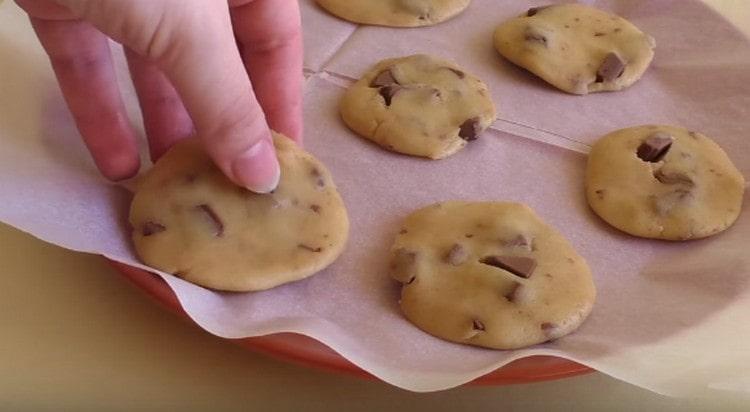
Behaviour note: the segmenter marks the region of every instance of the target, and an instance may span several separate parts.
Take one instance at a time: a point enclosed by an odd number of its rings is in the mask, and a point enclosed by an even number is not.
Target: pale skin
[[[178,140],[196,134],[217,166],[236,184],[260,193],[269,192],[277,186],[280,172],[269,129],[280,132],[301,143],[302,133],[301,96],[302,74],[302,46],[298,1],[291,0],[15,0],[29,15],[36,34],[49,57],[60,87],[82,137],[102,174],[113,181],[135,176],[141,164],[136,148],[136,134],[130,124],[117,85],[107,37],[123,45],[142,113],[152,159],[156,159]]]

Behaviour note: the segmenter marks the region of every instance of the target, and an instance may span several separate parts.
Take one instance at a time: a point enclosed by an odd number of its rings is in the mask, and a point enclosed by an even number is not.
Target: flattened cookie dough
[[[471,0],[316,0],[318,4],[332,14],[349,21],[357,23],[398,27],[412,27],[433,25],[449,19],[461,13],[469,4]]]
[[[719,146],[705,135],[679,127],[650,125],[619,130],[603,137],[594,145],[589,156],[586,175],[586,193],[589,204],[596,214],[615,228],[636,236],[669,240],[697,239],[717,234],[732,225],[740,214],[745,184],[743,176]]]
[[[584,95],[592,92],[615,91],[627,88],[639,80],[650,64],[654,56],[655,40],[621,17],[582,4],[563,4],[532,8],[523,14],[500,25],[495,31],[494,41],[497,51],[511,62],[528,70],[559,89],[572,94]]]
[[[451,201],[432,205],[416,211],[407,217],[392,249],[391,276],[403,284],[400,303],[405,316],[420,329],[445,340],[497,349],[515,349],[559,338],[570,333],[580,326],[591,311],[596,294],[589,267],[562,235],[547,225],[527,206],[515,203]]]
[[[495,108],[485,84],[453,63],[442,59],[426,55],[413,55],[407,57],[384,60],[380,62],[347,90],[340,104],[340,110],[343,120],[353,131],[391,151],[434,159],[441,159],[455,153],[480,135],[495,119]]]
[[[310,276],[331,264],[342,252],[347,239],[349,224],[346,209],[329,173],[323,164],[282,135],[274,134],[274,142],[281,167],[281,180],[276,190],[270,194],[256,194],[232,184],[202,151],[196,139],[187,139],[175,145],[139,182],[130,210],[130,222],[133,228],[132,236],[138,255],[146,264],[202,286],[224,291],[248,291],[261,290]]]

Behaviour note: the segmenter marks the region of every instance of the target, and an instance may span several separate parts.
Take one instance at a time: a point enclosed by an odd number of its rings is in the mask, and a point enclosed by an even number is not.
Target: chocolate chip
[[[671,185],[675,185],[679,184],[691,187],[695,185],[695,182],[686,174],[679,172],[666,172],[662,169],[658,169],[654,174],[655,178],[660,182],[664,184]]]
[[[474,319],[472,322],[472,328],[477,331],[485,331],[486,329],[484,324],[480,320]]]
[[[204,214],[203,215],[207,217],[209,222],[213,225],[214,229],[214,236],[219,237],[223,236],[224,230],[224,225],[222,221],[218,215],[210,205],[206,204],[202,204],[195,207]]]
[[[480,261],[480,263],[498,268],[503,269],[517,276],[524,278],[529,278],[532,274],[537,264],[534,258],[515,256],[508,256],[492,255],[484,257]]]
[[[313,178],[315,180],[315,184],[320,188],[322,188],[326,186],[325,181],[321,172],[315,167],[313,167],[310,172],[310,174]]]
[[[596,82],[599,83],[607,81],[612,81],[620,77],[624,72],[626,64],[616,53],[610,52],[606,56],[599,68],[597,72]]]
[[[600,190],[596,190],[595,193],[600,200],[603,199],[606,192],[606,190],[604,189],[598,189]]]
[[[321,247],[313,247],[306,244],[298,244],[297,247],[314,253],[318,253],[322,252],[323,248]]]
[[[464,263],[468,259],[469,255],[467,249],[458,243],[454,244],[445,256],[445,261],[450,264],[454,266],[458,266]]]
[[[461,79],[465,78],[465,74],[463,71],[449,67],[447,67],[445,68],[449,70],[452,72],[460,79]]]
[[[442,97],[441,91],[440,90],[436,88],[432,88],[431,91],[431,96],[436,99],[440,100]]]
[[[393,85],[381,87],[379,90],[379,94],[384,98],[386,106],[390,106],[393,98],[405,87],[400,86],[394,83]]]
[[[661,132],[656,132],[645,139],[643,143],[637,148],[637,155],[641,160],[654,163],[662,160],[669,150],[673,142],[673,137],[667,133]]]
[[[165,226],[159,223],[151,221],[148,221],[143,224],[142,229],[142,235],[145,237],[153,235],[162,232],[166,230]]]
[[[505,246],[512,247],[519,247],[524,248],[530,250],[532,249],[532,240],[523,234],[520,234],[511,240],[507,242],[505,242]]]
[[[503,296],[510,302],[516,302],[518,298],[520,288],[523,287],[520,283],[516,282],[515,282],[510,291]]]
[[[536,15],[541,11],[550,7],[552,6],[548,5],[546,6],[533,7],[529,9],[528,10],[526,14],[528,18]]]
[[[540,324],[540,328],[545,335],[549,340],[553,340],[557,338],[558,333],[558,327],[559,326],[554,323],[550,322],[545,322]]]
[[[320,206],[316,204],[311,204],[309,208],[314,212],[319,214],[321,210],[321,206]]]
[[[557,327],[554,323],[549,322],[545,322],[540,325],[540,329],[544,331],[547,331],[553,329]]]
[[[607,35],[605,34],[607,33],[599,32],[595,32],[594,35],[595,37],[599,37]]]
[[[465,234],[465,237],[468,238],[473,238],[474,236],[475,235],[468,233],[470,234]]]
[[[390,69],[386,69],[378,74],[371,83],[369,87],[383,87],[392,85],[399,84],[393,75],[392,71]]]
[[[524,37],[525,41],[536,42],[542,44],[546,47],[548,41],[546,36],[537,30],[532,27],[528,27],[525,32]]]
[[[418,253],[404,248],[399,248],[394,251],[390,266],[391,272],[391,276],[395,279],[403,283],[408,284],[412,283],[417,276],[418,268],[417,263],[418,257]]]
[[[471,141],[476,140],[481,132],[481,126],[479,117],[474,117],[463,122],[460,126],[459,133],[459,137],[467,141]]]
[[[399,233],[399,234],[404,235],[402,234],[407,234],[408,232],[408,230],[404,228],[400,230]]]

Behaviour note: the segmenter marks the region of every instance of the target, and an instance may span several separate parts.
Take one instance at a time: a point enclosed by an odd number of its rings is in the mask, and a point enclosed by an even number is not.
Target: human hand
[[[138,96],[152,159],[157,159],[175,142],[195,132],[218,167],[235,183],[257,192],[271,192],[279,182],[279,170],[269,126],[301,143],[302,129],[301,103],[302,51],[299,8],[295,0],[148,0],[15,0],[29,15],[35,31],[48,55],[66,101],[78,128],[100,171],[109,179],[117,180],[130,177],[137,173],[140,163],[136,147],[135,133],[130,125],[116,82],[107,36],[124,46],[132,79]]]

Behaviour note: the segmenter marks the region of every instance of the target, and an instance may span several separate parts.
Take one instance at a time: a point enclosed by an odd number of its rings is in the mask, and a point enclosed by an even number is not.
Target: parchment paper
[[[521,357],[544,353],[572,359],[615,377],[659,393],[680,396],[700,396],[713,391],[750,391],[750,201],[748,195],[739,221],[728,231],[712,239],[678,244],[632,238],[609,228],[588,210],[582,189],[587,145],[612,129],[645,123],[671,123],[702,131],[720,143],[745,176],[750,176],[750,141],[748,136],[750,97],[750,42],[715,13],[697,1],[606,1],[590,2],[628,18],[658,39],[657,58],[640,83],[625,92],[576,97],[558,92],[496,56],[490,37],[495,24],[532,6],[528,1],[475,0],[464,14],[440,26],[418,29],[360,27],[334,19],[307,0],[302,2],[306,52],[305,120],[307,148],[329,166],[349,209],[352,224],[351,239],[344,254],[331,267],[308,279],[261,293],[231,294],[210,291],[162,274],[194,321],[213,334],[233,338],[289,331],[313,336],[380,379],[412,391],[433,391],[460,385]],[[416,207],[447,199],[509,200],[527,203],[565,235],[592,266],[599,297],[591,317],[576,333],[556,342],[517,351],[492,351],[443,342],[420,331],[401,317],[397,303],[399,286],[387,277],[387,251],[403,217]],[[61,98],[49,65],[26,19],[14,4],[0,4],[0,221],[72,250],[94,253],[137,266],[127,229],[128,190],[102,180],[85,150]],[[456,155],[438,162],[391,154],[351,134],[338,118],[337,103],[347,83],[381,58],[424,51],[454,59],[489,84],[501,117],[483,137]],[[115,54],[125,99],[134,123],[141,123],[120,51]]]

